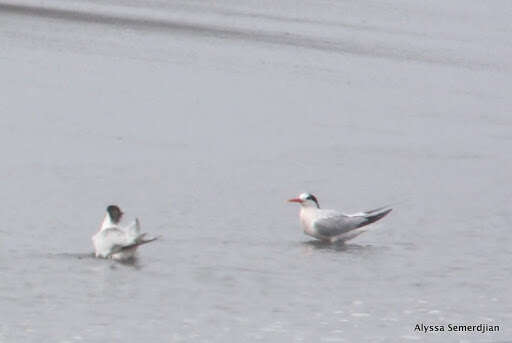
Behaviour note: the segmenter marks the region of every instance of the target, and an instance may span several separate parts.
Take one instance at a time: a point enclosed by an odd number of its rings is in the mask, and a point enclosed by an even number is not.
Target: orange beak
[[[293,198],[286,201],[291,202],[301,203],[304,202],[299,198]]]

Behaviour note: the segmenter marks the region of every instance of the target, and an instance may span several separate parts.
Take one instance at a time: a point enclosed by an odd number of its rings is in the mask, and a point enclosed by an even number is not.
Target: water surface
[[[0,2],[0,134],[3,224],[0,230],[0,308],[0,342],[82,341],[236,342],[506,342],[511,340],[511,203],[510,173],[512,169],[511,31],[509,2],[452,1],[423,4],[406,1],[316,2],[224,1],[53,1]],[[284,202],[304,190],[316,194],[323,207],[355,212],[394,202],[394,211],[370,230],[342,247],[316,243],[300,232],[297,207]],[[93,258],[90,238],[98,228],[107,204],[118,203],[130,217],[140,216],[143,228],[163,239],[142,248],[136,265],[125,265]],[[413,331],[417,323],[431,324],[500,324],[501,332],[493,334],[424,334]]]

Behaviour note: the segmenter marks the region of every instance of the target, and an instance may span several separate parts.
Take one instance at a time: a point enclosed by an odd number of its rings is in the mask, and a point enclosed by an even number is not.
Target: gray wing
[[[316,230],[319,234],[323,236],[330,237],[336,236],[350,231],[362,226],[362,225],[366,219],[362,216],[349,216],[341,214],[334,216],[328,217],[316,220],[314,224]]]
[[[323,236],[330,237],[337,236],[367,225],[372,223],[386,216],[393,209],[388,209],[378,212],[383,209],[377,209],[352,215],[339,214],[319,219],[315,221],[315,227],[318,233]]]

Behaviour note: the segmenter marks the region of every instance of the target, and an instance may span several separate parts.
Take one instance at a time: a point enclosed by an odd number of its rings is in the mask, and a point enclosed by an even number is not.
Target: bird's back
[[[332,210],[318,210],[318,212],[312,226],[315,233],[323,239],[330,240],[346,239],[353,238],[354,234],[348,234],[357,230],[360,231],[356,235],[363,232],[362,228],[386,216],[392,209],[388,209],[381,212],[375,212],[369,211],[351,215]]]

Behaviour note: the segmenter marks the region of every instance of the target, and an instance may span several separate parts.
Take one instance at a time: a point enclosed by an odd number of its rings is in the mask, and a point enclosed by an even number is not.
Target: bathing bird
[[[117,205],[109,205],[106,210],[106,214],[99,230],[92,238],[96,257],[109,258],[120,261],[126,261],[134,258],[136,251],[139,246],[153,241],[157,239],[156,237],[148,238],[146,233],[140,233],[140,222],[137,217],[134,222],[127,226],[122,227],[121,222],[124,214]]]

